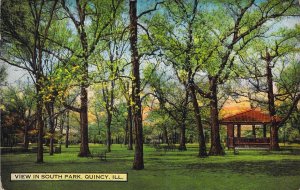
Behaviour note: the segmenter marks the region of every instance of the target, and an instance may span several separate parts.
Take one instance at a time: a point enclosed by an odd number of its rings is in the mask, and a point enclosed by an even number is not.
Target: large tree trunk
[[[132,68],[133,78],[133,82],[132,86],[133,90],[132,96],[134,104],[133,109],[133,113],[134,123],[136,135],[135,154],[133,166],[133,169],[140,170],[144,168],[143,151],[143,135],[141,106],[140,93],[140,84],[139,61],[139,57],[137,45],[137,21],[138,19],[137,14],[137,10],[136,6],[137,2],[136,0],[130,0],[130,11],[129,9],[130,17],[130,34],[131,56]]]
[[[271,61],[272,59],[267,49],[266,52],[266,59],[265,57],[266,63],[266,70],[268,90],[268,106],[270,117],[272,118],[271,125],[270,145],[270,149],[275,151],[280,150],[278,139],[278,128],[275,117],[276,115],[275,103],[275,99],[273,87],[273,83],[272,70]]]
[[[27,151],[28,151],[29,144],[28,135],[28,130],[29,126],[27,125],[25,125],[24,128],[24,138],[23,136],[24,150]]]
[[[81,103],[80,116],[80,120],[81,138],[81,142],[80,151],[78,155],[78,156],[82,157],[86,157],[90,154],[88,142],[88,95],[85,84],[84,86],[81,86]],[[86,80],[88,79],[86,78],[85,78]]]
[[[210,103],[210,112],[211,132],[211,146],[210,150],[209,155],[217,156],[218,155],[223,155],[225,154],[224,150],[221,145],[220,138],[219,128],[218,111],[217,89],[217,82],[215,78],[211,78],[213,79],[210,79],[210,90],[211,94]]]
[[[80,153],[77,155],[81,157],[86,157],[90,155],[89,147],[88,132],[88,93],[87,89],[89,86],[89,73],[88,68],[89,52],[87,35],[84,28],[85,13],[85,10],[80,8],[79,1],[78,2],[79,13],[80,25],[78,30],[80,31],[80,40],[82,48],[83,54],[82,76],[81,86],[81,93],[80,100],[81,98],[80,117],[81,139]]]
[[[279,129],[276,125],[274,126],[271,125],[271,129],[270,133],[271,131],[270,137],[271,141],[270,142],[270,150],[276,151],[280,150],[278,135],[278,129]]]
[[[198,131],[198,137],[199,147],[199,151],[198,156],[201,157],[205,157],[207,156],[206,147],[204,132],[202,123],[201,118],[200,110],[199,107],[199,103],[198,105],[195,89],[195,87],[193,85],[189,88],[191,88],[191,94],[194,110],[195,117]]]

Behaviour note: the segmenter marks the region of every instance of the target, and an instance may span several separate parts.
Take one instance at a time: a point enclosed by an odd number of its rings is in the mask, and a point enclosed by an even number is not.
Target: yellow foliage
[[[88,115],[89,123],[95,123],[96,121],[96,116],[93,114],[89,112]]]

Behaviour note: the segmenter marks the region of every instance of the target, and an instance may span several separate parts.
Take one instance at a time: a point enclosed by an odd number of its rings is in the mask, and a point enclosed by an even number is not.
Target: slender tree
[[[118,9],[121,3],[121,0],[115,0],[111,2],[105,1],[106,2],[90,1],[76,1],[76,4],[71,6],[72,9],[68,8],[70,7],[65,0],[62,0],[62,6],[68,16],[71,20],[76,29],[77,35],[81,50],[79,54],[77,54],[75,49],[73,49],[74,55],[78,60],[80,64],[79,65],[81,69],[80,91],[80,101],[81,103],[80,108],[78,108],[68,105],[66,107],[80,114],[81,138],[81,142],[80,151],[78,155],[82,157],[88,156],[90,153],[88,142],[88,90],[87,90],[90,85],[89,74],[89,64],[91,56],[95,50],[97,45],[101,39],[105,36],[110,34],[107,31],[107,30],[114,20]],[[93,34],[93,38],[90,37],[87,32],[90,28]],[[89,19],[92,19],[92,25],[87,24]]]
[[[163,4],[163,15],[158,15],[151,20],[149,29],[152,35],[155,46],[159,49],[168,63],[171,64],[178,80],[186,92],[184,96],[185,98],[182,105],[183,110],[182,115],[182,122],[180,128],[180,149],[186,150],[185,142],[186,136],[186,122],[188,110],[188,103],[190,98],[194,102],[195,118],[197,122],[197,127],[199,135],[199,144],[201,148],[199,148],[199,155],[207,155],[206,151],[204,138],[203,127],[201,121],[200,111],[196,94],[190,94],[195,93],[195,89],[189,87],[189,81],[193,80],[192,70],[195,64],[195,60],[197,49],[200,50],[195,44],[199,32],[197,26],[201,15],[199,12],[200,6],[197,0],[183,2],[181,1],[168,1]],[[166,32],[166,35],[161,35]]]

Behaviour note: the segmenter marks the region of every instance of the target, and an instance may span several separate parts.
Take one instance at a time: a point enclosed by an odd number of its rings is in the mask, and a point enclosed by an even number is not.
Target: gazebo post
[[[237,124],[237,137],[240,138],[241,136],[241,125],[239,124]]]
[[[253,125],[252,126],[252,134],[254,137],[255,139],[256,137],[256,128],[255,127],[257,126]]]
[[[230,149],[228,148],[233,148],[234,146],[234,125],[232,124],[227,124],[227,148]]]
[[[263,137],[266,138],[266,124],[263,124]]]

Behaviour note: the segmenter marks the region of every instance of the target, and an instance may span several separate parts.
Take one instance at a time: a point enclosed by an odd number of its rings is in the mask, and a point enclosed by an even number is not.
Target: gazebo
[[[226,143],[228,148],[234,148],[238,147],[247,148],[253,147],[260,148],[269,148],[270,146],[270,139],[267,135],[267,124],[269,124],[273,121],[269,114],[263,112],[259,110],[251,109],[246,111],[238,113],[234,115],[226,117],[221,120],[220,119],[220,124],[228,126],[227,127],[227,139]],[[241,137],[241,127],[245,127],[243,126],[252,126],[252,137]],[[263,128],[263,133],[262,137],[258,138],[256,136],[256,126],[259,126]],[[277,122],[281,121],[279,117],[275,117],[276,122]],[[235,137],[235,129],[237,134]]]

